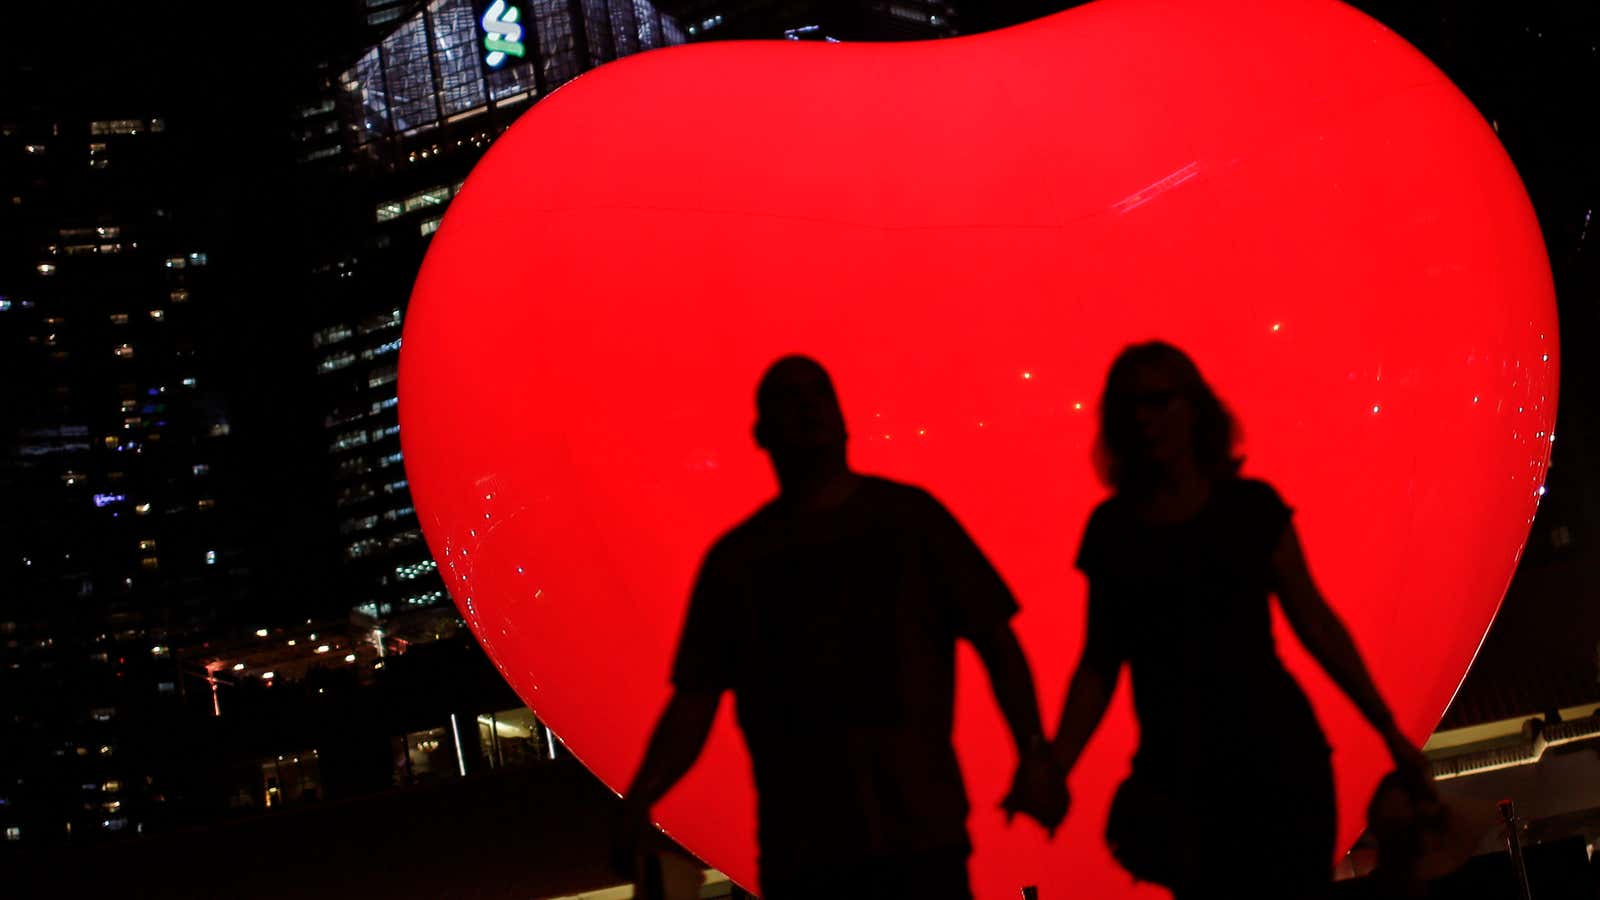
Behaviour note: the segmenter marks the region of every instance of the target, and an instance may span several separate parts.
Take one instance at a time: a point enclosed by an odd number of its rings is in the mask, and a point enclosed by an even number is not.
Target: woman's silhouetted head
[[[1128,346],[1118,355],[1108,374],[1100,406],[1101,428],[1097,452],[1103,479],[1116,490],[1138,489],[1190,459],[1201,474],[1214,480],[1233,476],[1243,461],[1233,453],[1238,434],[1235,422],[1188,355],[1169,343],[1154,341]]]

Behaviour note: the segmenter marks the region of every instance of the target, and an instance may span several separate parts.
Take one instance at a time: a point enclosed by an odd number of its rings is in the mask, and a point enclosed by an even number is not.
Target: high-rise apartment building
[[[146,113],[96,121],[36,116],[0,121],[0,453],[0,703],[0,822],[8,839],[138,830],[163,804],[162,765],[149,739],[176,707],[186,685],[171,648],[203,632],[238,602],[247,572],[241,557],[228,412],[210,348],[202,339],[224,300],[214,288],[205,221],[183,194],[189,185],[163,118]]]

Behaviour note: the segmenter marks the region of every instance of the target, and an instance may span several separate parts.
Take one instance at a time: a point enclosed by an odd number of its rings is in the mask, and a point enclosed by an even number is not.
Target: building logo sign
[[[519,22],[521,12],[518,6],[509,4],[502,0],[494,0],[479,21],[485,34],[483,44],[486,52],[485,63],[491,68],[497,68],[504,64],[508,56],[524,57],[523,27]]]

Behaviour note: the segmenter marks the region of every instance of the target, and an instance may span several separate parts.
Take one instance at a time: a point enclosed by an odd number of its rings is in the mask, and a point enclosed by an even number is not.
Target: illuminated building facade
[[[333,506],[353,617],[370,626],[375,644],[423,640],[456,614],[421,535],[410,496],[398,438],[396,368],[404,310],[413,278],[447,205],[491,142],[536,100],[587,69],[628,54],[684,42],[683,29],[644,0],[541,0],[534,2],[431,0],[403,19],[382,39],[319,71],[315,89],[295,112],[292,127],[309,189],[307,203],[320,211],[307,217],[317,252],[306,287],[316,319],[310,341],[315,351]]]
[[[686,34],[691,41],[740,39],[851,40],[914,40],[953,36],[964,22],[960,3],[937,0],[776,0],[745,0],[736,3],[723,0],[666,0],[660,5],[684,24]]]

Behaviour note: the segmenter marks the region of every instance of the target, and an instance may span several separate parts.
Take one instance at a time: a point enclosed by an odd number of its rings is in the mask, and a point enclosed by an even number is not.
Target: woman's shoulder
[[[1245,477],[1235,477],[1228,480],[1222,485],[1227,494],[1234,500],[1256,507],[1270,509],[1289,508],[1279,492],[1271,483],[1261,479]]]

